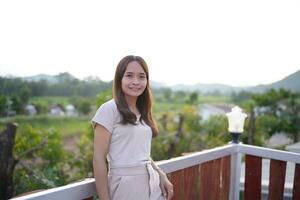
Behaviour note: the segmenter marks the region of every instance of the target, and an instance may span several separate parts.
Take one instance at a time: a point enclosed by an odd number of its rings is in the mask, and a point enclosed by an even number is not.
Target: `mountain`
[[[67,72],[62,72],[64,73],[59,73],[58,75],[54,75],[40,74],[32,76],[27,77],[23,77],[22,79],[29,82],[37,82],[41,80],[46,80],[48,83],[53,84],[66,81],[67,80],[76,80],[77,78]]]
[[[239,92],[243,90],[246,91],[257,93],[263,92],[272,89],[276,89],[283,88],[288,89],[295,92],[300,92],[300,69],[298,71],[276,82],[269,84],[262,85],[258,85],[253,87],[236,87],[228,85],[222,84],[197,84],[191,85],[179,84],[171,86],[166,85],[155,81],[151,81],[151,86],[155,89],[166,88],[170,88],[175,91],[181,90],[186,91],[197,91],[203,93],[229,94],[233,92]],[[51,75],[41,74],[29,77],[22,78],[27,81],[34,81],[45,80],[49,83],[55,83],[62,82],[66,80],[73,80],[78,79],[70,74],[66,72],[55,75]],[[85,78],[84,81],[91,82],[103,82],[97,77],[90,76]]]
[[[150,87],[154,89],[168,88],[168,86],[166,84],[154,81],[150,80]]]
[[[277,89],[282,88],[290,90],[296,92],[300,92],[300,70],[298,70],[298,71],[284,78],[283,79],[273,83],[264,85],[259,85],[254,87],[248,88],[246,89],[254,92],[263,92],[272,89]]]
[[[189,91],[198,91],[202,93],[213,93],[228,94],[228,93],[241,91],[244,88],[239,87],[235,87],[223,84],[202,84],[198,83],[200,84],[190,85],[179,84],[172,86],[171,85],[171,89],[176,91],[180,90]]]
[[[298,71],[276,82],[269,84],[262,85],[258,85],[253,87],[236,87],[228,85],[220,84],[199,84],[189,85],[179,84],[172,86],[171,85],[171,89],[177,91],[177,90],[192,91],[198,91],[204,94],[207,93],[229,94],[233,92],[238,92],[242,91],[242,90],[256,93],[260,93],[271,89],[277,89],[282,88],[290,90],[294,92],[300,92],[300,70],[298,70]]]

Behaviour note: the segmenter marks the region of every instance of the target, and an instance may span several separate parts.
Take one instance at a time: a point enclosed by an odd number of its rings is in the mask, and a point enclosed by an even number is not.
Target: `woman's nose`
[[[139,82],[139,81],[138,77],[134,77],[132,83],[134,84],[138,84]]]

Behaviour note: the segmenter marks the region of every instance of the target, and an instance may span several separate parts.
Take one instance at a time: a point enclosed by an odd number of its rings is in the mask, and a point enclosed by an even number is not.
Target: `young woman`
[[[123,58],[119,63],[116,70],[113,85],[113,99],[101,105],[92,119],[92,123],[94,128],[94,156],[93,161],[96,184],[97,191],[101,200],[158,200],[171,199],[173,195],[173,186],[168,179],[166,175],[153,161],[150,157],[151,143],[152,137],[158,136],[158,130],[151,111],[152,107],[151,92],[149,84],[149,76],[147,64],[141,57],[131,55]],[[106,158],[108,162],[108,167],[106,164]]]

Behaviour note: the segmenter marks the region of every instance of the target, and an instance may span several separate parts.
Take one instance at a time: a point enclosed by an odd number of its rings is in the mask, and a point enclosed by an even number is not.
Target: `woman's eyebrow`
[[[124,72],[127,74],[134,74],[134,72],[128,71]],[[136,74],[145,75],[147,74],[144,72],[141,72]]]

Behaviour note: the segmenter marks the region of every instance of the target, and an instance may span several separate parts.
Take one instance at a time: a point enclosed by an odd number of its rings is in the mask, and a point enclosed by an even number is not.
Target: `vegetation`
[[[14,149],[14,153],[17,157],[28,150],[38,146],[45,140],[47,141],[42,147],[28,155],[15,167],[14,175],[15,195],[28,191],[45,188],[55,187],[87,177],[92,177],[93,131],[90,122],[90,118],[102,103],[112,98],[111,89],[111,84],[103,84],[96,82],[75,81],[71,79],[67,79],[60,83],[51,84],[44,81],[36,82],[25,82],[19,79],[0,78],[0,129],[3,130],[7,122],[14,122],[18,123],[16,142]],[[154,160],[161,160],[182,155],[189,152],[199,151],[228,143],[231,139],[227,129],[227,119],[223,116],[213,116],[204,121],[199,113],[199,105],[204,103],[217,104],[237,104],[249,114],[244,127],[247,134],[243,134],[242,142],[263,146],[265,140],[271,137],[274,133],[285,132],[297,142],[299,138],[300,124],[299,120],[300,100],[299,94],[286,90],[273,90],[260,94],[256,94],[243,91],[226,96],[216,95],[206,96],[198,92],[177,91],[164,88],[154,90],[155,97],[154,110],[154,116],[158,123],[160,135],[153,140],[151,155]],[[78,116],[49,116],[49,107],[54,104],[64,107],[69,104],[74,105],[79,114]],[[24,105],[30,103],[38,108],[38,115],[32,116],[25,115]],[[15,110],[17,115],[8,117],[8,106],[10,111]]]

